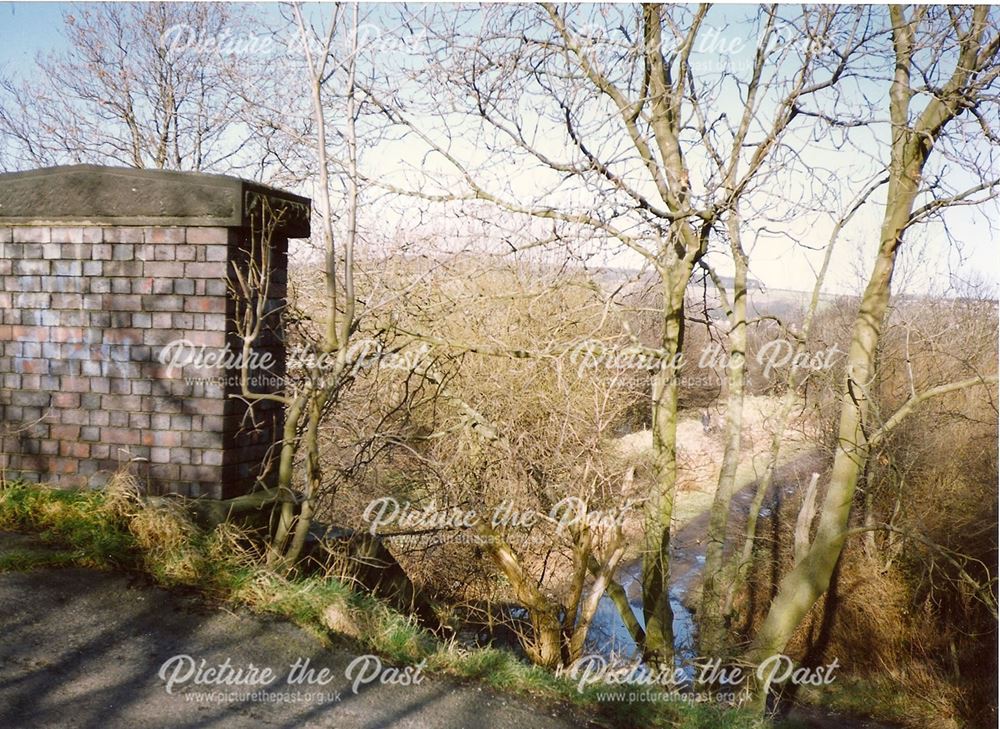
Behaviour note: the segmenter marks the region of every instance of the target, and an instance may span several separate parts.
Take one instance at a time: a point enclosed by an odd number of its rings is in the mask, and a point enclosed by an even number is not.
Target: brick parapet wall
[[[237,303],[227,291],[227,278],[246,246],[244,229],[211,227],[40,227],[0,226],[0,343],[0,466],[10,475],[68,485],[100,484],[107,474],[126,462],[150,491],[225,498],[251,490],[280,426],[280,411],[272,405],[257,405],[253,418],[247,418],[233,369],[170,367],[162,362],[163,349],[179,340],[215,351],[238,343],[232,323]],[[275,237],[273,308],[282,305],[287,238]],[[278,363],[274,377],[283,376],[283,348],[273,331],[261,346],[272,352]]]

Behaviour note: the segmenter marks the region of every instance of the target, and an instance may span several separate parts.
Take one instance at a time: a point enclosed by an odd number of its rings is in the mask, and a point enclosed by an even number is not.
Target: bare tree
[[[742,201],[761,192],[761,181],[795,165],[795,151],[781,142],[795,120],[807,120],[808,101],[838,83],[856,50],[870,40],[858,12],[807,11],[800,22],[787,21],[772,7],[757,14],[761,39],[749,70],[728,68],[719,74],[703,73],[692,59],[710,9],[645,6],[641,9],[569,10],[546,4],[540,9],[499,10],[485,15],[480,32],[470,36],[433,21],[426,26],[450,53],[451,63],[434,61],[429,71],[441,81],[433,102],[438,109],[458,107],[478,118],[489,134],[480,138],[494,165],[500,160],[532,170],[542,182],[528,194],[507,187],[473,159],[465,158],[452,138],[460,133],[445,116],[440,129],[419,123],[415,116],[386,108],[386,112],[458,177],[435,171],[419,189],[382,182],[385,188],[436,202],[456,204],[473,213],[485,205],[546,222],[551,228],[514,246],[556,244],[585,261],[603,247],[621,247],[655,275],[660,305],[655,357],[659,364],[652,378],[652,423],[656,484],[648,499],[643,588],[646,629],[640,639],[647,659],[659,665],[671,665],[673,624],[668,597],[670,533],[677,476],[678,355],[683,352],[686,292],[695,267],[705,266],[713,240],[725,239],[738,271],[732,337],[745,337],[745,285],[747,261],[740,239],[742,232]],[[740,92],[739,120],[734,126],[725,114],[713,116],[711,107],[733,84]],[[784,25],[805,30],[811,42],[803,48],[781,40],[777,29]],[[738,452],[733,450],[724,469],[722,496],[729,499]],[[734,372],[730,381],[732,418],[738,418],[742,373]],[[710,160],[707,172],[688,161],[694,150]],[[730,442],[740,427],[735,419],[727,434]],[[817,40],[823,39],[836,50],[828,54]],[[789,63],[771,64],[778,55]]]
[[[312,143],[316,156],[314,198],[318,204],[325,287],[321,310],[308,344],[310,353],[295,364],[298,370],[283,391],[262,392],[251,387],[250,354],[266,328],[270,284],[266,245],[259,246],[260,254],[249,275],[236,281],[236,292],[243,303],[238,323],[243,349],[240,396],[253,408],[255,403],[276,402],[284,409],[284,426],[277,457],[276,499],[280,502],[280,512],[269,547],[269,564],[285,569],[295,565],[307,541],[323,479],[320,451],[322,422],[349,381],[350,341],[356,325],[354,263],[359,195],[356,84],[358,63],[358,10],[335,6],[328,20],[318,30],[296,5],[292,6],[294,19],[302,44],[304,75],[313,121]],[[342,111],[337,131],[342,141],[343,154],[331,161],[330,101]],[[337,173],[346,181],[346,196],[335,210],[332,177]],[[341,238],[336,237],[334,217],[342,211],[344,222]],[[264,217],[260,223],[263,234],[277,223]],[[300,454],[305,468],[301,478],[296,472]]]
[[[247,163],[248,134],[234,118],[235,108],[230,79],[237,64],[222,48],[210,44],[239,32],[243,22],[220,4],[184,3],[120,4],[82,7],[63,14],[68,50],[38,56],[35,75],[25,79],[7,78],[0,86],[0,132],[6,137],[14,167],[74,163],[112,163],[130,167],[186,170],[229,171]]]
[[[889,12],[895,64],[889,95],[891,135],[888,191],[877,256],[855,320],[842,392],[838,445],[818,525],[808,549],[785,577],[748,654],[754,663],[782,650],[814,602],[826,591],[847,536],[855,488],[872,446],[917,405],[928,398],[986,382],[982,376],[918,393],[880,426],[872,428],[870,387],[876,376],[876,355],[888,306],[894,266],[907,230],[928,213],[996,189],[998,181],[987,168],[979,181],[963,191],[941,197],[923,174],[933,151],[943,145],[946,131],[967,112],[984,126],[987,118],[979,106],[992,98],[1000,70],[997,60],[1000,38],[989,8],[935,10],[891,5]],[[768,687],[757,686],[756,701],[762,706]],[[922,196],[929,201],[917,205]]]

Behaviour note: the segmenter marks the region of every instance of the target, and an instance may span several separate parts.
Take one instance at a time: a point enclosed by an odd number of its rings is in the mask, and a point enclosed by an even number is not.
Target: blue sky
[[[929,226],[918,232],[913,231],[920,240],[920,261],[911,253],[907,266],[915,270],[916,289],[931,287],[940,289],[953,272],[964,278],[978,277],[996,284],[1000,276],[1000,242],[995,228],[987,223],[986,215],[998,219],[998,205],[992,204],[986,214],[968,209],[954,211],[950,228],[964,242],[961,253],[944,244],[940,228]],[[65,45],[62,29],[62,14],[73,9],[72,3],[0,3],[0,73],[30,79],[35,57],[38,53],[62,49]],[[754,257],[754,276],[773,287],[805,289],[810,286],[810,254],[787,245],[774,244]],[[852,291],[860,280],[858,266],[865,268],[873,242],[869,233],[878,226],[878,209],[873,209],[870,215],[861,216],[859,229],[853,242],[841,247],[832,273],[831,288]],[[376,156],[377,164],[387,168],[420,162],[420,155],[400,144],[400,149],[387,148]],[[749,7],[718,8],[714,22],[721,27],[732,22],[739,31],[739,19],[747,17]],[[277,5],[272,5],[263,12],[277,14]],[[804,230],[816,233],[815,226],[804,224]]]
[[[59,3],[16,3],[6,2],[0,4],[0,65],[5,65],[8,70],[19,72],[30,67],[37,51],[62,46],[63,40],[60,31],[62,24],[62,13],[70,6]]]

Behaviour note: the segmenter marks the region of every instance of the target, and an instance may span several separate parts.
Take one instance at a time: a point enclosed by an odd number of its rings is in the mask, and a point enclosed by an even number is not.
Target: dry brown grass
[[[202,557],[194,545],[198,531],[179,500],[162,500],[153,505],[142,499],[140,483],[125,469],[114,473],[105,487],[102,507],[106,512],[123,521],[140,549],[147,568],[167,584],[197,581],[202,569]]]
[[[848,709],[872,711],[911,727],[976,727],[996,724],[996,619],[980,594],[958,570],[956,562],[988,592],[997,577],[997,392],[995,386],[965,390],[921,406],[873,454],[859,484],[852,526],[864,525],[866,511],[872,524],[890,523],[895,531],[877,530],[852,536],[845,547],[830,592],[812,610],[787,650],[790,654],[817,665],[838,657],[848,680],[829,697],[816,697]],[[883,346],[878,405],[870,427],[875,428],[914,393],[935,385],[996,372],[996,308],[990,304],[920,302],[902,305],[891,317]],[[777,580],[791,565],[791,530],[799,505],[794,498],[765,523],[754,572],[753,602],[744,599],[741,606],[747,636],[753,636]],[[836,408],[831,391],[817,392],[821,422],[834,423]],[[827,322],[831,331],[843,330],[834,319]]]

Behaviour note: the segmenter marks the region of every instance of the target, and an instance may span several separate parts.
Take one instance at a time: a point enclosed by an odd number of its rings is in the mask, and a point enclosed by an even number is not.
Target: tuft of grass
[[[135,558],[135,540],[116,515],[102,509],[103,499],[98,492],[63,491],[32,486],[20,483],[0,483],[0,528],[38,533],[44,541],[62,546],[73,555],[73,563],[85,566],[103,568],[118,566],[133,566]]]

